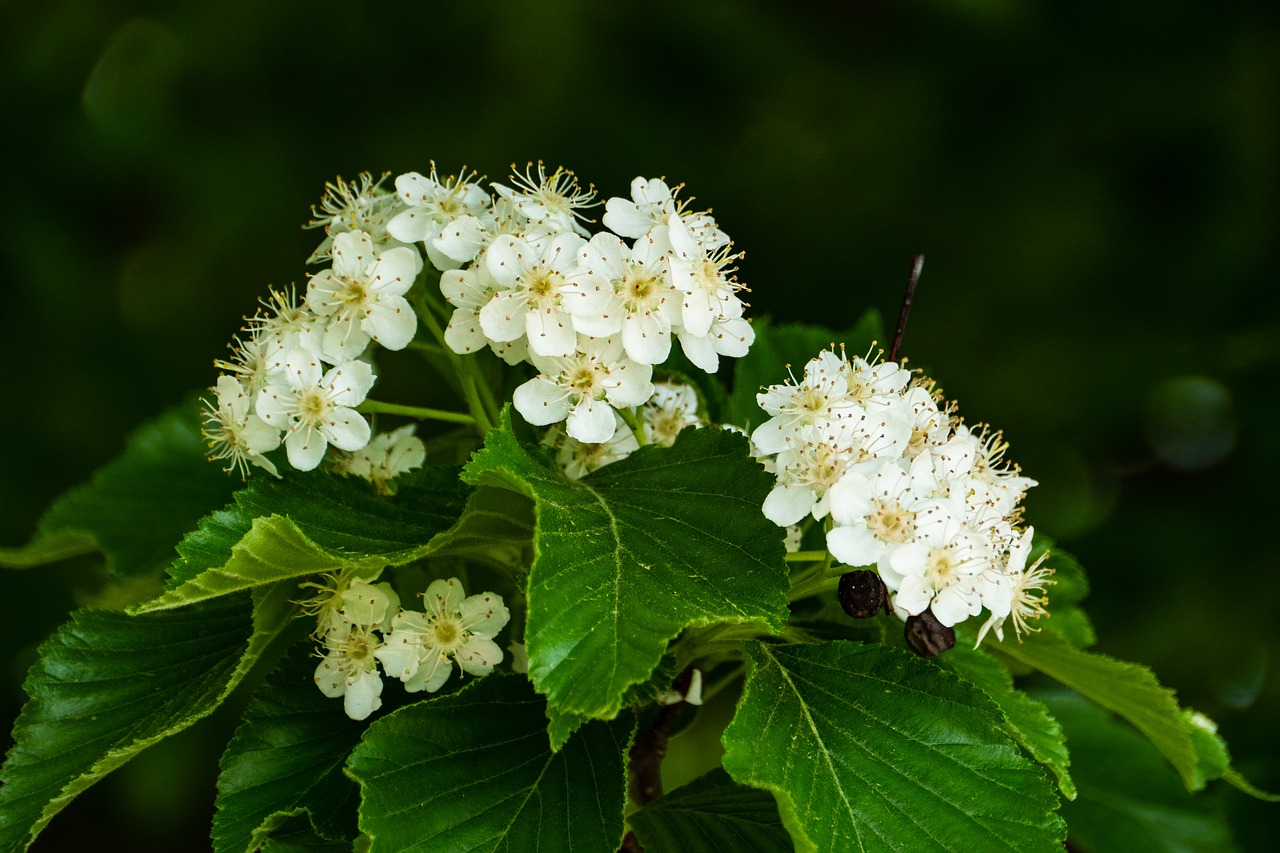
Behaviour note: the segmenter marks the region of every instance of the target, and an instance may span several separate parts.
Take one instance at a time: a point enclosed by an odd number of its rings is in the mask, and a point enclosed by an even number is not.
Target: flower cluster
[[[231,359],[215,362],[224,371],[211,391],[216,401],[206,401],[204,434],[212,457],[244,475],[252,464],[277,474],[276,466],[267,455],[283,443],[289,464],[302,471],[316,469],[330,447],[357,455],[371,446],[371,426],[355,409],[364,401],[376,378],[365,353],[373,343],[394,351],[406,347],[416,334],[417,321],[406,295],[424,264],[415,249],[388,238],[385,227],[396,208],[396,198],[380,190],[380,184],[363,175],[357,181],[332,183],[312,226],[324,226],[327,236],[310,261],[328,261],[330,266],[311,276],[303,296],[293,288],[274,290],[233,343]],[[347,464],[345,469],[373,480],[381,488],[413,458],[421,465],[422,442],[414,436],[375,440],[368,464]],[[385,454],[397,442],[398,460],[389,476]]]
[[[568,437],[586,444],[610,444],[617,431],[617,411],[643,406],[654,394],[653,367],[666,361],[676,340],[692,364],[709,373],[718,370],[720,356],[744,356],[755,335],[745,317],[730,242],[709,214],[693,212],[662,179],[635,178],[630,199],[612,198],[605,203],[604,231],[591,235],[584,225],[584,211],[593,205],[595,190],[581,188],[572,173],[560,168],[549,174],[541,165],[512,177],[511,185],[495,184],[492,198],[465,174],[448,179],[412,173],[397,177],[395,188],[408,208],[387,223],[388,233],[397,240],[422,242],[432,263],[442,271],[440,289],[453,310],[443,337],[454,353],[470,353],[488,347],[509,363],[530,362],[539,373],[516,389],[512,404],[529,423],[542,426],[564,423]]]
[[[1002,459],[1006,446],[1000,433],[970,429],[936,393],[932,382],[894,363],[846,355],[833,349],[824,351],[807,364],[800,379],[762,389],[757,402],[771,417],[751,432],[752,443],[778,480],[764,503],[765,516],[780,526],[795,525],[807,517],[826,521],[826,547],[835,558],[850,566],[875,566],[889,591],[896,614],[905,619],[929,610],[943,626],[951,627],[986,610],[989,615],[978,640],[993,628],[1001,638],[1003,622],[1011,617],[1018,634],[1029,629],[1028,621],[1045,613],[1043,589],[1050,573],[1037,564],[1027,567],[1033,530],[1022,529],[1020,501],[1034,482]]]
[[[345,711],[350,718],[362,721],[381,706],[382,678],[379,667],[389,676],[401,679],[407,692],[435,692],[444,685],[455,661],[464,673],[479,676],[487,674],[503,659],[503,652],[492,640],[507,623],[511,615],[500,597],[490,591],[467,597],[458,578],[433,581],[423,594],[425,611],[404,610],[396,593],[388,583],[371,583],[356,578],[342,583],[330,576],[328,585],[307,584],[320,590],[305,606],[317,619],[316,639],[323,645],[324,655],[315,672],[315,682],[327,698],[343,697]]]

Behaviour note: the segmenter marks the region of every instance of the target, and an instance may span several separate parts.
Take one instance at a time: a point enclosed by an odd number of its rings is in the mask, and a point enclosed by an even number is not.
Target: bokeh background
[[[127,431],[215,377],[211,363],[269,283],[302,282],[317,235],[298,228],[332,176],[467,165],[500,180],[511,162],[564,163],[611,196],[638,174],[685,182],[747,253],[741,267],[756,314],[841,325],[872,306],[893,318],[913,252],[928,257],[903,351],[937,376],[968,418],[1002,425],[1024,470],[1041,482],[1028,501],[1028,518],[1077,554],[1090,572],[1100,651],[1149,664],[1188,703],[1218,720],[1241,769],[1262,786],[1280,787],[1280,688],[1274,507],[1280,411],[1274,386],[1280,359],[1277,245],[1280,191],[1280,6],[1266,2],[987,0],[843,2],[425,2],[5,0],[0,1],[0,274],[3,278],[4,417],[0,418],[0,545],[24,543],[43,507],[118,451]],[[91,832],[101,849],[199,849],[206,844],[217,757],[234,721],[234,707],[95,787],[55,823],[37,850],[71,849]],[[7,626],[0,702],[11,719],[34,647],[74,606],[75,566],[0,575]],[[1266,847],[1280,807],[1256,805],[1220,785],[1210,792],[1230,814],[1245,847]]]

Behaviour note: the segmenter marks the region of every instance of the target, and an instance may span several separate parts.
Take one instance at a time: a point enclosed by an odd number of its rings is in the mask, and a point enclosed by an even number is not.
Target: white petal
[[[816,497],[810,489],[804,486],[776,485],[765,500],[762,509],[764,516],[782,528],[797,523],[811,511],[816,502]]]
[[[678,336],[683,352],[694,365],[706,372],[714,374],[719,369],[719,356],[716,352],[709,337],[701,337],[682,331]]]
[[[513,395],[513,405],[523,418],[529,423],[536,426],[543,426],[564,421],[569,411],[570,405],[566,395],[557,385],[541,376],[539,376],[526,382],[517,388]]]
[[[485,592],[467,597],[459,607],[459,613],[463,624],[469,632],[476,636],[492,639],[509,622],[510,614],[501,597],[491,592]]]
[[[835,527],[827,533],[826,541],[831,554],[848,566],[869,566],[876,563],[885,546],[864,525],[845,525]]]
[[[377,671],[361,671],[348,686],[344,698],[344,710],[352,720],[365,720],[374,711],[381,707],[382,680]]]
[[[582,401],[569,411],[566,424],[566,430],[569,436],[586,444],[598,444],[608,441],[613,435],[615,428],[614,409],[604,401],[587,399]]]
[[[671,349],[671,338],[666,328],[656,316],[643,314],[634,316],[622,322],[622,338],[628,357],[637,362],[652,365],[660,364],[666,361]]]
[[[285,443],[288,460],[293,467],[301,471],[307,471],[312,470],[318,466],[326,451],[328,443],[320,431],[309,425],[303,425],[287,436]]]
[[[491,672],[494,666],[503,660],[503,652],[492,640],[474,635],[455,655],[462,670],[472,675],[483,676]]]
[[[360,414],[349,408],[339,407],[330,412],[320,429],[326,440],[342,450],[351,451],[360,450],[368,444],[370,437],[370,427]]]
[[[529,313],[526,301],[526,293],[504,292],[495,295],[478,313],[484,334],[491,340],[500,342],[513,341],[524,336],[526,325],[525,316]]]
[[[369,308],[362,322],[362,328],[375,341],[389,350],[401,350],[412,340],[416,331],[416,318],[411,306],[403,297],[397,296],[381,301]]]
[[[456,353],[464,354],[478,351],[484,348],[489,342],[482,329],[477,312],[463,308],[458,308],[453,314],[449,323],[445,330],[445,343]]]
[[[350,361],[338,365],[327,372],[323,379],[329,401],[340,406],[355,406],[364,401],[376,378],[370,365],[362,361]]]
[[[344,310],[333,315],[325,329],[323,337],[323,354],[328,361],[338,363],[355,359],[364,352],[370,340],[369,336],[358,321],[357,317],[349,310]]]
[[[559,310],[547,309],[540,311],[528,311],[525,316],[525,333],[531,351],[538,355],[549,357],[566,357],[575,353],[577,342],[577,334],[569,314]]]

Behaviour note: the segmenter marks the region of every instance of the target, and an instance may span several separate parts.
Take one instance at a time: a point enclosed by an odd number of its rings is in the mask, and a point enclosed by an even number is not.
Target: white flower
[[[519,214],[528,220],[534,230],[544,233],[575,232],[586,238],[590,233],[577,221],[583,217],[580,211],[593,206],[594,188],[580,189],[572,171],[559,167],[551,175],[547,175],[543,164],[538,162],[536,180],[532,172],[533,164],[528,165],[524,174],[512,173],[511,180],[516,188],[494,183],[493,187],[500,196],[510,202]]]
[[[680,321],[680,295],[667,279],[667,248],[665,241],[644,235],[630,248],[614,235],[602,232],[581,248],[579,269],[572,279],[583,292],[600,292],[606,297],[593,303],[579,299],[580,306],[571,306],[575,330],[593,337],[606,337],[620,333],[624,347],[632,360],[648,364],[662,364],[670,352],[672,326]]]
[[[830,436],[821,436],[810,430],[807,440],[794,443],[776,456],[777,483],[765,500],[762,508],[765,516],[779,526],[786,527],[797,523],[808,513],[818,520],[826,516],[829,508],[828,491],[845,472],[849,458],[849,448],[831,440]]]
[[[499,290],[478,312],[482,330],[489,340],[500,342],[514,341],[524,337],[533,353],[546,356],[566,356],[573,353],[577,338],[568,303],[578,303],[573,310],[591,313],[593,305],[607,302],[608,294],[597,294],[579,288],[568,280],[577,265],[577,254],[584,242],[576,234],[566,232],[558,235],[540,250],[521,239],[513,237],[498,238],[486,251],[485,263]]]
[[[203,435],[209,447],[211,460],[228,460],[226,472],[239,471],[242,477],[246,475],[249,463],[261,467],[278,477],[276,466],[263,455],[280,446],[280,431],[264,422],[259,416],[251,411],[252,398],[243,386],[233,376],[221,375],[212,389],[217,399],[216,407],[207,401],[203,401],[205,406]]]
[[[615,428],[612,436],[605,442],[588,444],[566,435],[561,436],[558,443],[557,462],[568,478],[576,480],[597,469],[628,456],[640,446],[632,431],[615,411]]]
[[[714,321],[741,318],[745,304],[736,295],[743,286],[733,278],[733,263],[740,256],[729,253],[727,244],[711,252],[695,239],[679,216],[671,216],[667,234],[673,250],[670,259],[671,283],[683,293],[682,310],[682,323],[685,331],[695,338],[706,337]]]
[[[422,466],[426,456],[426,449],[422,440],[415,435],[416,425],[407,424],[391,432],[381,433],[373,437],[367,446],[344,457],[339,464],[339,471],[370,481],[380,494],[392,494],[391,481],[400,474]]]
[[[708,373],[715,373],[719,368],[719,356],[741,357],[745,355],[754,341],[755,333],[749,321],[742,317],[727,318],[719,317],[712,322],[706,335],[696,336],[686,329],[678,330],[678,337],[683,351],[693,364]]]
[[[364,720],[381,706],[382,683],[375,656],[382,643],[370,627],[355,625],[338,625],[325,634],[324,641],[327,653],[315,670],[314,680],[323,694],[329,698],[344,697],[344,711],[351,719]]]
[[[964,526],[962,510],[950,500],[932,500],[917,511],[915,520],[916,540],[892,550],[887,561],[882,561],[881,575],[888,587],[896,592],[894,603],[896,608],[914,616],[930,608],[941,624],[950,627],[981,611],[981,575],[993,562],[989,545]]]
[[[875,564],[887,551],[915,540],[915,517],[924,499],[916,492],[914,478],[895,461],[888,461],[872,477],[851,471],[833,485],[829,493],[831,516],[837,525],[827,533],[827,544],[831,554],[849,566],[867,566]]]
[[[679,433],[686,427],[703,425],[704,421],[698,416],[698,398],[696,390],[688,384],[671,382],[654,383],[654,393],[642,409],[644,433],[649,443],[664,446],[671,446]]]
[[[339,365],[322,374],[319,358],[307,350],[299,348],[291,351],[286,358],[281,382],[269,385],[260,391],[256,400],[256,411],[263,420],[287,433],[284,441],[290,463],[299,470],[312,470],[319,464],[329,443],[342,450],[355,451],[365,446],[370,438],[369,424],[352,408],[363,402],[375,379],[372,368],[364,362],[354,361]]]
[[[762,410],[773,416],[753,431],[751,440],[762,454],[775,454],[785,449],[788,440],[802,428],[813,426],[820,432],[826,432],[837,421],[860,414],[859,408],[849,393],[844,358],[831,350],[825,350],[806,364],[801,381],[769,386],[757,395],[757,401]]]
[[[543,426],[565,421],[568,435],[587,444],[607,442],[615,431],[615,414],[612,407],[627,408],[644,404],[653,393],[652,366],[634,363],[624,355],[621,343],[615,338],[583,339],[578,350],[568,357],[554,358],[532,357],[534,365],[541,371],[539,375],[518,387],[513,394],[513,406],[532,425]]]
[[[376,245],[382,250],[402,245],[388,230],[389,223],[400,208],[396,196],[382,191],[379,186],[387,178],[385,173],[375,182],[368,172],[359,174],[356,181],[347,182],[339,177],[335,182],[326,183],[326,193],[321,202],[319,210],[312,206],[313,220],[304,227],[325,229],[326,237],[307,261],[315,264],[331,257],[333,241],[338,234],[353,231],[361,231],[370,235]]]
[[[455,660],[463,672],[478,676],[488,674],[503,658],[503,651],[492,640],[508,622],[510,615],[501,598],[490,591],[464,598],[465,592],[457,578],[432,581],[424,594],[425,613],[403,611],[394,618],[386,643],[374,652],[387,673],[401,679],[407,692],[435,692],[444,684],[452,670],[451,657]]]
[[[478,241],[464,237],[463,231],[483,230],[485,218],[490,216],[490,195],[474,181],[475,174],[465,171],[439,179],[433,163],[428,177],[413,171],[399,176],[395,180],[397,193],[407,207],[387,224],[387,231],[397,239],[409,243],[423,243],[430,261],[437,269],[448,270],[474,258],[479,249]],[[448,238],[441,240],[442,233],[448,228],[451,232]],[[475,242],[474,249],[462,249],[462,245]]]
[[[318,315],[327,319],[321,346],[324,357],[335,364],[361,355],[371,338],[390,350],[403,349],[412,339],[416,330],[416,316],[404,296],[422,268],[422,261],[416,251],[407,247],[392,248],[378,255],[368,234],[355,231],[340,234],[334,239],[333,266],[313,276],[308,285],[307,304]]]
[[[679,212],[672,189],[660,178],[647,179],[637,176],[631,183],[631,200],[615,197],[606,200],[606,212],[601,220],[606,228],[623,237],[634,239],[643,237],[656,227],[665,227],[670,216]]]
[[[991,615],[979,631],[975,647],[980,643],[990,629],[994,628],[997,637],[1003,641],[1003,624],[1006,618],[1011,616],[1019,643],[1024,633],[1036,632],[1040,628],[1031,628],[1028,623],[1048,614],[1045,608],[1049,601],[1044,588],[1057,583],[1051,579],[1054,569],[1041,567],[1050,554],[1047,550],[1029,567],[1025,566],[1031,550],[1034,529],[1029,527],[1014,543],[1009,550],[1005,571],[1012,580],[1009,607],[1001,612],[993,608]]]

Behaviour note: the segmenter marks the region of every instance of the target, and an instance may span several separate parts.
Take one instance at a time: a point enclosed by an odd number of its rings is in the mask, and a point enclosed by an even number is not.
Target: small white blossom
[[[516,237],[499,238],[486,251],[485,264],[499,291],[478,311],[482,330],[489,340],[503,342],[525,338],[534,354],[546,356],[566,356],[573,353],[577,338],[571,313],[592,313],[597,305],[605,304],[609,296],[580,288],[569,279],[577,265],[577,254],[584,242],[575,234],[567,232],[558,235],[540,249]]]
[[[376,182],[368,172],[360,174],[355,181],[345,181],[340,177],[334,182],[326,183],[326,192],[318,210],[312,206],[313,220],[304,227],[311,228],[323,228],[326,233],[324,240],[308,259],[308,263],[317,263],[330,258],[334,239],[338,234],[354,231],[368,233],[380,250],[404,245],[388,232],[388,226],[400,207],[397,197],[381,190],[381,185],[388,175],[384,174]]]
[[[545,358],[533,355],[533,363],[540,371],[539,375],[518,387],[513,394],[513,405],[525,420],[537,426],[546,426],[564,421],[569,436],[588,444],[607,442],[614,433],[616,423],[613,408],[628,408],[644,404],[653,393],[651,366],[633,362],[625,356],[621,343],[616,338],[598,339],[583,338],[580,342],[579,349],[567,358]]]
[[[557,462],[568,478],[579,479],[598,469],[628,456],[639,447],[638,441],[629,427],[615,411],[615,428],[612,436],[606,442],[589,444],[566,435],[553,436],[553,441],[558,445]]]
[[[406,243],[423,243],[429,259],[436,268],[442,270],[454,269],[475,257],[480,247],[478,234],[485,229],[484,223],[490,216],[491,199],[488,193],[475,182],[475,174],[466,171],[440,178],[433,163],[429,175],[411,172],[398,176],[395,181],[397,193],[406,208],[387,223],[388,233]],[[476,232],[476,236],[463,236],[463,230]]]
[[[341,364],[323,374],[319,357],[303,348],[291,350],[286,358],[281,381],[263,388],[258,395],[255,408],[260,417],[269,424],[287,433],[284,442],[290,464],[301,471],[312,470],[320,463],[329,444],[346,451],[361,450],[370,440],[370,426],[353,407],[363,402],[375,379],[372,368],[364,362],[354,361]]]
[[[364,720],[381,706],[382,682],[375,655],[383,642],[370,627],[354,625],[337,625],[323,636],[327,653],[315,670],[314,680],[323,694],[328,698],[344,697],[344,711],[351,719]]]
[[[338,466],[339,471],[370,481],[381,494],[392,494],[391,481],[401,474],[422,466],[426,456],[426,449],[422,440],[415,435],[416,425],[408,424],[393,431],[375,435],[367,446],[342,458]]]
[[[403,349],[412,339],[416,330],[416,317],[405,296],[422,267],[422,260],[415,250],[405,247],[392,248],[378,255],[368,234],[358,231],[341,233],[334,239],[333,266],[313,276],[308,284],[307,305],[326,322],[321,347],[323,356],[332,363],[354,359],[362,353],[371,339],[391,350]]]
[[[582,210],[594,206],[594,188],[581,189],[572,171],[559,167],[549,176],[543,164],[538,162],[536,179],[532,172],[533,164],[529,164],[524,174],[513,173],[511,178],[514,188],[495,183],[493,187],[501,197],[511,203],[520,216],[526,219],[532,231],[544,233],[571,232],[586,237],[590,234],[581,223]]]
[[[435,692],[442,687],[452,670],[451,657],[463,672],[477,676],[488,674],[503,658],[503,651],[492,640],[509,621],[510,615],[500,596],[486,592],[467,597],[458,578],[432,581],[424,594],[425,612],[403,611],[395,617],[385,643],[375,653],[387,673],[402,680],[408,692]]]
[[[263,468],[278,477],[276,466],[263,455],[280,446],[280,431],[268,424],[251,411],[252,398],[243,386],[231,375],[221,375],[212,389],[217,400],[216,407],[205,400],[205,425],[202,433],[208,445],[211,459],[227,461],[227,472],[238,471],[244,477],[250,464]]]
[[[698,415],[698,392],[688,384],[671,382],[655,383],[652,397],[647,401],[642,410],[644,432],[648,443],[670,447],[684,428],[700,426],[705,423]]]
[[[632,248],[613,235],[601,232],[582,247],[574,282],[585,292],[601,292],[605,298],[592,304],[585,304],[573,312],[574,327],[578,332],[594,337],[606,337],[619,333],[628,355],[633,361],[656,365],[665,361],[670,352],[672,326],[680,322],[680,295],[669,281],[667,274],[667,245],[651,236],[642,236]]]

